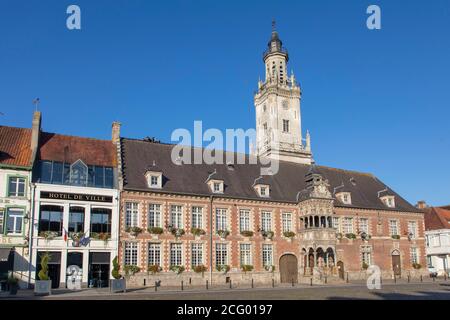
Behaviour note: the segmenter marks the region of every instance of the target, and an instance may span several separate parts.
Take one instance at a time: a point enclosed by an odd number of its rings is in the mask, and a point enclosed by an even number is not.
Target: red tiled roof
[[[427,230],[450,229],[450,210],[448,210],[441,208],[435,207],[431,207],[433,208],[427,208],[425,211],[425,224],[426,230]]]
[[[0,126],[0,164],[27,167],[31,166],[31,129],[19,128],[14,127]]]
[[[62,135],[51,133],[42,132],[40,136],[40,146],[38,156],[40,160],[49,160],[61,162],[72,163],[80,159],[87,165],[93,165],[115,167],[116,165],[116,149],[114,144],[109,140],[101,140],[89,138]]]

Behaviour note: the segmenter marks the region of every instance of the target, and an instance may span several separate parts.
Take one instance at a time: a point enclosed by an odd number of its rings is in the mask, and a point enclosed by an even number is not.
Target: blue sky
[[[450,58],[450,4],[449,0],[415,1],[163,1],[0,0],[0,113],[0,124],[30,128],[34,97],[40,97],[44,131],[109,139],[112,120],[122,121],[122,136],[134,138],[154,136],[168,143],[175,128],[193,128],[193,120],[202,120],[204,128],[254,128],[253,94],[259,77],[264,75],[262,55],[270,35],[272,18],[276,18],[280,36],[290,53],[290,64],[302,86],[302,121],[304,130],[310,129],[314,155],[318,164],[373,173],[412,203],[423,198],[432,205],[450,204],[450,130],[449,126]],[[382,8],[382,31],[371,31],[366,28],[366,7],[376,3]],[[71,4],[80,5],[82,13],[82,31],[69,31],[66,27],[66,7]]]

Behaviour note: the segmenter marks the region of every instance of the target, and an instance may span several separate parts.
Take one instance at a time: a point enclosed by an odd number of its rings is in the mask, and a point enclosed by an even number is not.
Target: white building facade
[[[426,246],[427,258],[428,266],[436,268],[438,275],[450,274],[450,229],[440,229],[438,230],[426,231]]]

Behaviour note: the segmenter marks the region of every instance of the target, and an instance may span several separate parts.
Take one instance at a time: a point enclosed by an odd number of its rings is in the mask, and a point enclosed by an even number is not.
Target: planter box
[[[51,293],[52,281],[50,280],[42,281],[44,280],[37,280],[35,281],[34,294],[37,295],[51,295]]]
[[[126,279],[122,278],[124,279],[114,279],[110,280],[110,291],[114,293],[121,292],[126,292]]]

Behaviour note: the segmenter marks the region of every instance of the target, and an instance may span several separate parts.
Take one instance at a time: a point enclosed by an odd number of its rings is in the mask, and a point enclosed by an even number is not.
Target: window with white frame
[[[227,244],[223,243],[216,243],[216,254],[215,258],[216,266],[228,265],[228,259]]]
[[[21,235],[23,230],[23,225],[24,211],[23,209],[15,208],[8,208],[7,211],[7,216],[6,231],[8,235]]]
[[[4,225],[4,221],[5,209],[4,208],[0,208],[0,234],[4,233],[3,232]]]
[[[359,218],[359,232],[369,234],[369,219],[367,218]]]
[[[8,197],[25,197],[26,191],[25,193],[26,182],[26,178],[22,177],[9,177],[8,188]]]
[[[263,244],[262,249],[262,259],[263,265],[264,267],[273,265],[273,245],[271,244]]]
[[[292,231],[292,214],[290,213],[282,213],[282,227],[283,233]]]
[[[370,266],[372,263],[372,250],[370,246],[365,246],[361,247],[361,257],[362,265],[367,264],[365,265]]]
[[[125,204],[126,210],[126,219],[125,223],[126,227],[138,227],[139,225],[139,209],[138,211],[139,204],[134,202],[128,202]]]
[[[170,266],[181,266],[182,264],[182,244],[178,243],[173,243],[171,244],[170,245]]]
[[[172,227],[178,229],[182,229],[183,227],[183,207],[180,205],[171,205],[170,223]]]
[[[214,192],[216,192],[216,193],[220,192],[221,188],[220,187],[220,183],[218,182],[216,182],[213,184],[214,188]]]
[[[161,205],[159,204],[149,204],[149,216],[148,221],[149,227],[161,227]]]
[[[149,243],[148,248],[148,265],[156,265],[160,266],[161,264],[161,244],[157,243]]]
[[[338,231],[336,232],[341,232],[340,224],[340,220],[339,217],[333,217],[333,228],[334,228]]]
[[[216,231],[223,231],[228,230],[227,219],[227,209],[219,208],[217,208],[216,211]]]
[[[342,227],[343,233],[347,234],[352,233],[353,233],[353,218],[348,217],[344,217],[342,221]]]
[[[192,208],[192,228],[202,229],[203,227],[203,208],[201,207],[195,206],[193,207]]]
[[[153,187],[158,187],[159,183],[159,177],[155,175],[151,175],[150,180],[150,185]]]
[[[411,247],[410,256],[412,265],[413,264],[417,264],[418,262],[418,249],[415,247]]]
[[[285,133],[289,133],[289,120],[283,120],[283,132]]]
[[[192,243],[191,248],[191,256],[192,266],[196,266],[203,265],[203,244],[201,243]]]
[[[240,232],[247,231],[251,231],[250,222],[250,211],[245,209],[241,209],[243,210],[240,210],[239,221]]]
[[[264,231],[272,231],[272,216],[271,212],[265,211],[264,210],[261,214],[261,230]]]
[[[260,189],[260,193],[261,197],[263,197],[267,196],[267,187],[263,186],[261,186]]]
[[[415,239],[417,236],[417,222],[415,221],[408,221],[408,234],[412,237],[410,238]]]
[[[397,236],[399,234],[398,227],[398,221],[396,220],[389,220],[389,231],[391,236]]]
[[[124,264],[127,265],[132,265],[137,266],[138,264],[138,243],[136,242],[126,242],[125,245]]]
[[[244,265],[252,265],[251,246],[250,244],[240,244],[240,262],[241,266]]]

